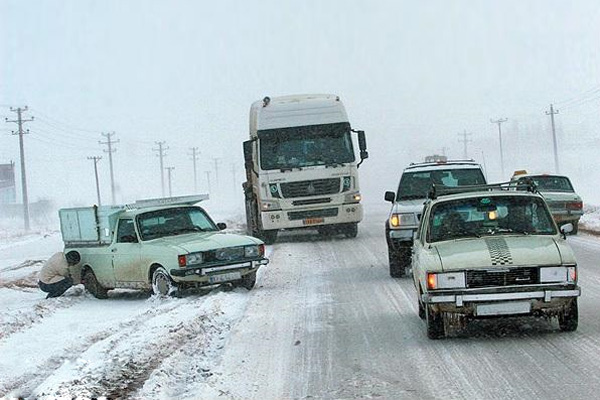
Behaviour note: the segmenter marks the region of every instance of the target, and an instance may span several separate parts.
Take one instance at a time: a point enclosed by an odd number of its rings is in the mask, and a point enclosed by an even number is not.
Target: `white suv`
[[[389,191],[385,193],[385,200],[391,202],[392,206],[388,217],[385,223],[385,231],[388,250],[390,275],[394,277],[403,277],[411,263],[411,256],[414,234],[418,226],[424,202],[429,192],[434,186],[441,187],[454,187],[468,185],[478,185],[485,184],[486,180],[481,165],[472,160],[456,160],[454,161],[445,161],[418,163],[411,163],[403,172],[396,192]]]

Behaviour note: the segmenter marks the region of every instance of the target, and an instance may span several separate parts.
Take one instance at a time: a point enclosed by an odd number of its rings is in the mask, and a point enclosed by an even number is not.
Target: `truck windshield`
[[[258,131],[260,141],[260,165],[263,170],[288,169],[320,165],[341,165],[355,161],[355,157],[350,132],[350,125],[346,123],[316,125],[266,130]]]
[[[150,240],[162,237],[198,232],[215,231],[219,230],[214,223],[202,209],[197,207],[178,207],[176,208],[169,208],[147,212],[139,215],[137,219],[138,225],[142,240]]]
[[[551,235],[556,234],[556,229],[551,216],[543,200],[534,196],[481,196],[437,203],[432,209],[429,220],[428,242],[434,242],[469,237],[479,237],[491,235],[508,235],[512,234],[525,235]]]
[[[433,184],[438,186],[451,187],[470,185],[481,185],[486,183],[485,179],[481,170],[477,168],[472,168],[468,169],[438,169],[429,171],[411,172],[406,172],[402,175],[399,186],[396,201],[416,199],[425,199]]]

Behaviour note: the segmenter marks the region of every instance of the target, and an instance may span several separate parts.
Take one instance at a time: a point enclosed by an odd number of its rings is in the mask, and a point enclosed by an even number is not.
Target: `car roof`
[[[125,210],[122,214],[122,216],[127,217],[134,217],[138,215],[146,213],[160,210],[164,210],[182,208],[195,208],[200,209],[204,211],[204,209],[197,205],[181,204],[176,205],[160,206],[152,207],[148,207],[136,209]]]

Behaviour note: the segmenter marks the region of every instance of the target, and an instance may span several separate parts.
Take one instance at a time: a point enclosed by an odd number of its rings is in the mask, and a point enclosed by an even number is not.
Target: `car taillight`
[[[581,210],[583,207],[583,202],[581,201],[577,201],[575,202],[567,202],[566,204],[566,208],[569,210]]]
[[[178,263],[179,267],[185,267],[187,263],[186,256],[184,255],[179,255],[178,258]]]
[[[436,289],[437,287],[437,274],[433,273],[427,273],[427,285],[428,289]]]

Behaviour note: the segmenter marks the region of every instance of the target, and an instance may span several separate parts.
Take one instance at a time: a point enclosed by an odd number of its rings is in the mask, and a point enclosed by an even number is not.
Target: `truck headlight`
[[[350,190],[352,186],[352,177],[350,176],[344,176],[342,182],[342,192],[344,192]]]
[[[447,289],[466,288],[466,283],[465,276],[464,272],[452,272],[448,273],[427,273],[427,288],[431,290],[440,289]]]
[[[345,195],[344,202],[345,204],[352,203],[359,203],[362,198],[360,194],[361,193],[350,193]]]
[[[274,183],[270,183],[269,186],[269,190],[272,197],[277,198],[281,198],[281,193],[280,195],[278,184]]]
[[[540,268],[540,282],[543,283],[576,282],[577,277],[576,266],[556,266],[554,267],[544,267]]]
[[[282,210],[278,201],[262,201],[261,206],[262,210],[265,211],[271,211]]]
[[[389,222],[391,228],[396,228],[402,226],[414,226],[418,224],[418,223],[415,213],[405,213],[399,214],[395,213],[391,215]]]
[[[201,264],[203,261],[203,253],[201,252],[194,252],[196,253],[192,253],[185,255],[180,255],[178,258],[178,265],[181,267],[185,267],[197,264]]]

